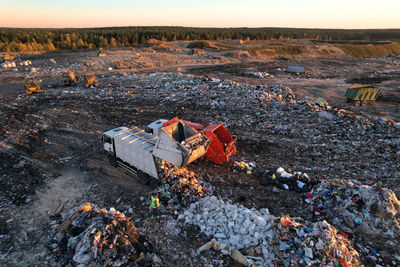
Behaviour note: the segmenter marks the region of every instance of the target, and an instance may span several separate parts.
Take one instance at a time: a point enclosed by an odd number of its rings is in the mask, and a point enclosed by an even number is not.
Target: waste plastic
[[[323,218],[330,221],[340,230],[349,235],[357,235],[361,238],[374,243],[376,247],[384,247],[389,248],[396,253],[400,253],[400,202],[393,191],[384,187],[379,183],[371,185],[365,185],[355,180],[345,181],[347,180],[333,179],[321,183],[318,187],[314,188],[313,193],[312,207],[324,210]]]
[[[198,200],[203,197],[213,194],[213,186],[205,182],[193,172],[184,167],[178,167],[167,162],[163,161],[160,167],[161,171],[160,176],[161,185],[153,193],[159,193],[160,197],[160,202],[164,205],[167,210],[176,210]]]
[[[247,163],[243,161],[237,162],[239,161],[234,161],[232,167],[231,165],[231,169],[234,173],[235,172],[239,171],[246,172],[246,174],[252,174],[252,172],[255,168],[256,166],[254,162]]]
[[[275,172],[272,171],[259,169],[255,171],[255,175],[259,178],[262,185],[274,185],[283,189],[296,191],[297,192],[307,192],[311,191],[313,187],[319,183],[318,179],[311,178],[305,173],[300,172],[296,172],[292,174],[287,172],[280,166]]]
[[[108,210],[100,208],[90,203],[87,203],[73,210],[66,216],[60,226],[58,253],[62,256],[69,255],[68,251],[72,251],[72,259],[69,259],[70,264],[81,264],[86,265],[90,263],[117,266],[141,262],[146,256],[151,254],[153,250],[153,246],[149,240],[138,232],[130,218],[126,218],[124,214],[112,208]],[[149,257],[148,261],[152,261],[152,257]]]

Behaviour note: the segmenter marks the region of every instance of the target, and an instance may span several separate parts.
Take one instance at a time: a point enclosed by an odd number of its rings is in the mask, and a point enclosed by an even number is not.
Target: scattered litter
[[[299,192],[307,192],[311,191],[313,187],[319,183],[319,181],[311,178],[305,173],[300,172],[296,172],[293,174],[287,172],[281,167],[274,172],[266,170],[257,170],[254,174],[259,177],[261,185],[273,185],[287,190],[291,190]]]
[[[160,180],[163,185],[159,187],[154,191],[159,193],[160,201],[167,209],[176,210],[200,199],[201,197],[212,194],[214,188],[209,184],[204,182],[203,180],[196,176],[194,172],[188,170],[184,167],[178,167],[163,161],[160,168],[161,169]]]

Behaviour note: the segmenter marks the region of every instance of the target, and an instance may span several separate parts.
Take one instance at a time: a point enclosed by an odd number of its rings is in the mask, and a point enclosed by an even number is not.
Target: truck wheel
[[[157,187],[161,185],[161,183],[158,179],[154,179],[150,177],[150,180],[149,185],[151,185],[153,187]]]
[[[118,166],[117,161],[117,159],[113,156],[109,156],[109,161],[111,166],[116,167]]]
[[[361,103],[360,101],[356,101],[355,104],[356,107],[358,107],[362,104]]]
[[[367,101],[362,101],[361,104],[361,106],[365,107],[367,105]]]
[[[149,184],[151,179],[149,175],[141,171],[139,173],[138,171],[139,183],[146,185],[148,185]]]

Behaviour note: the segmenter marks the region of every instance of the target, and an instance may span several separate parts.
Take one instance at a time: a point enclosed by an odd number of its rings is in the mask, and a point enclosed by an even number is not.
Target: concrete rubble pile
[[[247,265],[268,266],[279,266],[302,265],[316,265],[327,264],[332,266],[340,263],[344,266],[359,266],[358,254],[351,245],[348,239],[338,234],[335,228],[325,221],[320,221],[314,224],[307,222],[301,223],[284,216],[280,218],[270,215],[268,209],[257,210],[253,208],[249,209],[241,205],[234,204],[229,201],[224,201],[212,196],[191,204],[189,208],[179,215],[178,219],[190,224],[198,225],[203,233],[213,237],[215,241],[220,243],[219,248],[222,254],[229,255],[234,248],[246,251],[253,250],[252,256],[246,256]],[[296,218],[301,222],[301,218]]]
[[[330,221],[339,229],[349,236],[356,236],[370,243],[369,248],[359,245],[360,251],[364,252],[374,263],[390,260],[395,254],[400,255],[400,202],[393,191],[383,187],[380,183],[372,185],[364,185],[355,180],[345,181],[336,179],[323,182],[317,187],[313,193],[312,206],[313,212],[318,214],[318,216]],[[387,255],[380,253],[382,248],[393,253]]]
[[[80,207],[73,209],[68,213],[63,215],[62,223],[59,227],[59,242],[57,252],[64,264],[71,264],[83,266],[90,263],[94,263],[103,265],[118,266],[135,263],[145,264],[152,260],[150,256],[153,250],[152,245],[147,238],[143,236],[138,232],[130,218],[126,218],[124,214],[112,208],[108,210],[99,208],[89,203],[86,203]]]

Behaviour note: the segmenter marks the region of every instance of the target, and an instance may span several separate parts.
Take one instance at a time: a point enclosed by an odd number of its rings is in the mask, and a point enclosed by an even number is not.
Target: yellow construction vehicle
[[[7,54],[3,54],[5,55],[1,55],[0,58],[0,63],[5,62],[13,61],[15,58],[15,56]]]
[[[107,53],[101,48],[100,47],[98,54],[99,57],[107,56]]]
[[[378,97],[380,93],[380,89],[367,85],[352,85],[346,90],[345,95],[347,98],[348,102],[353,102],[357,107],[361,105],[362,106],[366,106],[368,102],[370,102],[375,101]]]
[[[25,79],[25,93],[27,94],[31,94],[36,93],[43,92],[42,85],[42,81],[40,80],[38,81],[33,78],[34,77],[30,77]]]
[[[80,79],[80,77],[76,76],[74,72],[72,71],[68,71],[63,75],[62,79],[61,79],[65,87],[66,86],[77,85]]]
[[[88,88],[92,87],[96,87],[96,78],[94,73],[87,73],[86,75],[85,73],[86,87]]]

